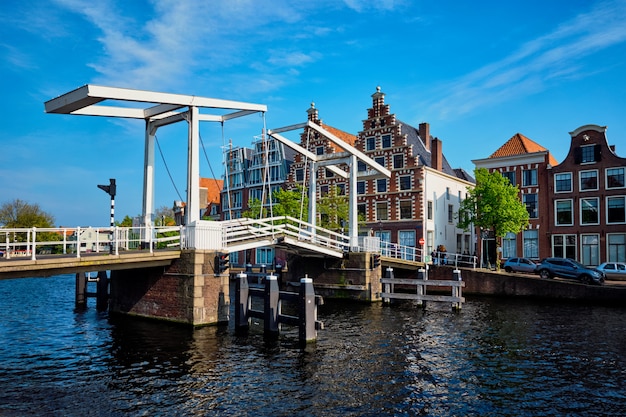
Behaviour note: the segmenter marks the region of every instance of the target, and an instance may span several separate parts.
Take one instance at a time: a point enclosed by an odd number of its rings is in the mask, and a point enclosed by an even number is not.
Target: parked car
[[[605,274],[606,279],[617,280],[626,280],[626,263],[614,262],[607,262],[603,263],[596,268],[597,269]]]
[[[534,271],[543,278],[553,278],[555,277],[570,278],[576,279],[585,284],[600,284],[604,283],[605,279],[604,273],[595,269],[589,268],[574,260],[567,258],[544,258]]]
[[[537,264],[531,260],[527,258],[510,258],[505,261],[503,267],[506,272],[519,272],[534,273],[537,266]]]

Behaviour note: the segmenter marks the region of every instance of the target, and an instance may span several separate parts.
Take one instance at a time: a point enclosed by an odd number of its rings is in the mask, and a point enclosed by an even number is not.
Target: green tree
[[[527,209],[518,197],[519,191],[518,187],[513,185],[497,171],[490,173],[486,168],[479,168],[474,171],[476,186],[472,189],[468,189],[468,197],[462,201],[457,217],[458,227],[468,231],[472,225],[485,230],[492,230],[496,238],[501,238],[508,233],[518,233],[527,227],[529,217]]]
[[[349,216],[349,203],[346,195],[340,195],[340,187],[331,187],[328,194],[319,199],[317,206],[317,211],[320,216],[320,226],[330,230],[339,230],[343,224],[347,225]]]
[[[54,217],[40,208],[38,204],[30,204],[19,199],[14,200],[0,205],[0,225],[7,228],[29,228],[33,227],[44,228],[49,228],[54,227]]]
[[[132,227],[133,225],[133,218],[132,218],[128,215],[127,214],[121,222],[116,222],[116,225],[120,227]]]
[[[249,209],[243,213],[243,217],[254,218],[269,217],[270,215],[277,216],[288,216],[300,219],[302,210],[302,220],[307,221],[308,217],[308,199],[307,195],[302,193],[302,187],[298,186],[295,190],[286,190],[282,189],[275,191],[272,196],[273,200],[272,208],[270,213],[269,209],[265,207],[261,210],[261,202],[258,198],[249,202]]]

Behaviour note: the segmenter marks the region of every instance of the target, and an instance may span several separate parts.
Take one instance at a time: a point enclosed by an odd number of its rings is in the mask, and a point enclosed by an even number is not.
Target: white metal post
[[[189,117],[188,124],[188,153],[187,196],[187,206],[185,214],[187,219],[187,226],[200,219],[199,184],[199,112],[198,108],[194,106],[190,106],[188,111]]]
[[[355,250],[358,246],[358,223],[357,200],[357,182],[358,164],[356,155],[352,155],[350,158],[349,175],[349,228],[349,233],[351,250]]]
[[[142,217],[143,225],[142,230],[146,231],[152,220],[152,214],[154,211],[154,167],[155,163],[154,158],[154,142],[157,128],[150,122],[146,122],[144,161],[144,172],[143,195]],[[148,237],[144,235],[142,238],[142,242],[148,242]]]

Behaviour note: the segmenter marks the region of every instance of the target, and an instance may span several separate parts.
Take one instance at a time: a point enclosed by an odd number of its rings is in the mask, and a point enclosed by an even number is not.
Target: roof
[[[401,133],[407,135],[407,145],[410,146],[412,145],[413,155],[417,157],[420,164],[430,167],[432,167],[432,156],[430,151],[426,149],[423,139],[430,140],[432,138],[420,138],[418,129],[399,120],[398,121],[401,125]],[[475,182],[472,176],[462,169],[453,169],[445,157],[442,152],[442,172],[449,175],[471,182]]]
[[[488,158],[495,158],[542,152],[548,152],[549,158],[549,163],[554,166],[558,164],[555,158],[551,155],[547,149],[521,134],[517,133],[512,137]]]
[[[357,138],[356,136],[326,124],[325,124],[321,127],[339,138],[340,139],[345,142],[352,146],[354,146],[356,142]]]
[[[221,180],[210,178],[202,178],[201,176],[200,180],[199,187],[207,189],[207,204],[214,203],[220,203],[220,193],[223,187],[223,180]]]

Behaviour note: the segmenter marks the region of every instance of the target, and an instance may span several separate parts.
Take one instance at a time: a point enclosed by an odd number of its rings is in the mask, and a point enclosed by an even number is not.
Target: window
[[[599,146],[595,145],[589,145],[585,146],[580,146],[580,157],[581,155],[580,163],[589,163],[594,162],[599,159]]]
[[[536,186],[537,184],[537,169],[532,169],[528,170],[523,170],[522,173],[522,185],[525,186]]]
[[[329,191],[329,186],[327,185],[324,185],[320,186],[320,193],[322,197],[328,195]]]
[[[323,155],[324,153],[324,146],[317,146],[316,149],[316,155]]]
[[[446,200],[450,200],[450,188],[448,187],[446,187]]]
[[[592,235],[581,235],[581,262],[585,265],[591,266],[595,266],[599,265],[599,235],[594,234]]]
[[[358,204],[357,205],[357,213],[360,220],[365,220],[366,218],[366,204],[362,203]]]
[[[382,148],[390,148],[391,146],[391,135],[387,134],[386,135],[382,135]]]
[[[580,200],[580,206],[581,216],[580,223],[583,225],[599,224],[599,198],[584,198]]]
[[[529,215],[529,218],[538,218],[538,199],[537,194],[532,193],[534,194],[524,194],[523,197],[523,202],[525,205]]]
[[[606,188],[623,188],[625,185],[625,168],[611,168],[606,170]]]
[[[399,179],[400,185],[400,190],[410,190],[411,188],[411,176],[407,176],[409,175],[405,176],[401,176]]]
[[[388,219],[387,208],[387,203],[385,202],[380,202],[376,203],[376,220],[386,220]]]
[[[376,163],[383,167],[385,167],[385,157],[383,156],[379,156],[381,157],[375,157],[374,160]]]
[[[401,154],[395,154],[397,155],[393,155],[393,168],[396,169],[400,169],[404,167],[403,155]]]
[[[626,262],[626,234],[607,234],[608,254],[608,262]]]
[[[366,150],[369,151],[374,150],[375,148],[375,138],[373,137],[370,137],[366,138]]]
[[[503,258],[509,258],[516,257],[516,234],[509,232],[503,238],[502,250],[502,254]]]
[[[556,222],[556,226],[573,225],[573,213],[572,200],[555,200]]]
[[[515,186],[516,185],[515,176],[515,171],[509,171],[507,172],[501,172],[502,176],[508,179],[511,185]]]
[[[598,173],[597,169],[592,171],[581,171],[579,175],[580,175],[580,186],[579,188],[581,191],[596,190],[598,189]]]
[[[538,243],[538,230],[534,229],[535,230],[525,230],[523,233],[523,247],[524,257],[531,258],[539,258]]]
[[[411,219],[412,217],[412,205],[410,200],[406,200],[408,201],[400,201],[400,218],[403,219]]]
[[[567,258],[576,259],[576,235],[552,235],[552,253],[553,257],[563,257]]]
[[[363,161],[359,160],[358,159],[357,166],[358,172],[363,172],[367,170],[367,166]]]
[[[337,191],[339,196],[345,196],[346,194],[346,187],[345,183],[341,183],[337,184]]]
[[[454,217],[454,206],[450,204],[448,206],[448,223],[453,223]]]
[[[563,173],[561,174],[555,174],[555,192],[572,192],[572,173]]]
[[[432,220],[433,218],[433,201],[428,201],[427,204],[427,218],[428,220]]]
[[[401,258],[407,260],[414,260],[415,254],[413,249],[416,245],[416,234],[415,230],[399,230],[398,233],[398,244],[402,247],[402,251],[400,254]]]
[[[261,264],[269,265],[273,265],[274,259],[274,252],[273,248],[257,248],[256,251],[256,263]]]
[[[615,197],[607,197],[607,223],[626,223],[626,212],[625,208],[626,204],[626,198],[623,196],[619,196]]]
[[[365,194],[365,182],[363,181],[358,181],[357,184],[357,194],[361,195],[364,194]]]
[[[325,169],[325,178],[330,178],[334,177],[334,173],[330,170],[329,169]]]
[[[376,182],[377,192],[382,193],[387,192],[387,179],[385,178],[381,179],[377,179]]]
[[[296,181],[300,182],[304,181],[304,170],[300,168],[301,169],[296,169]]]

